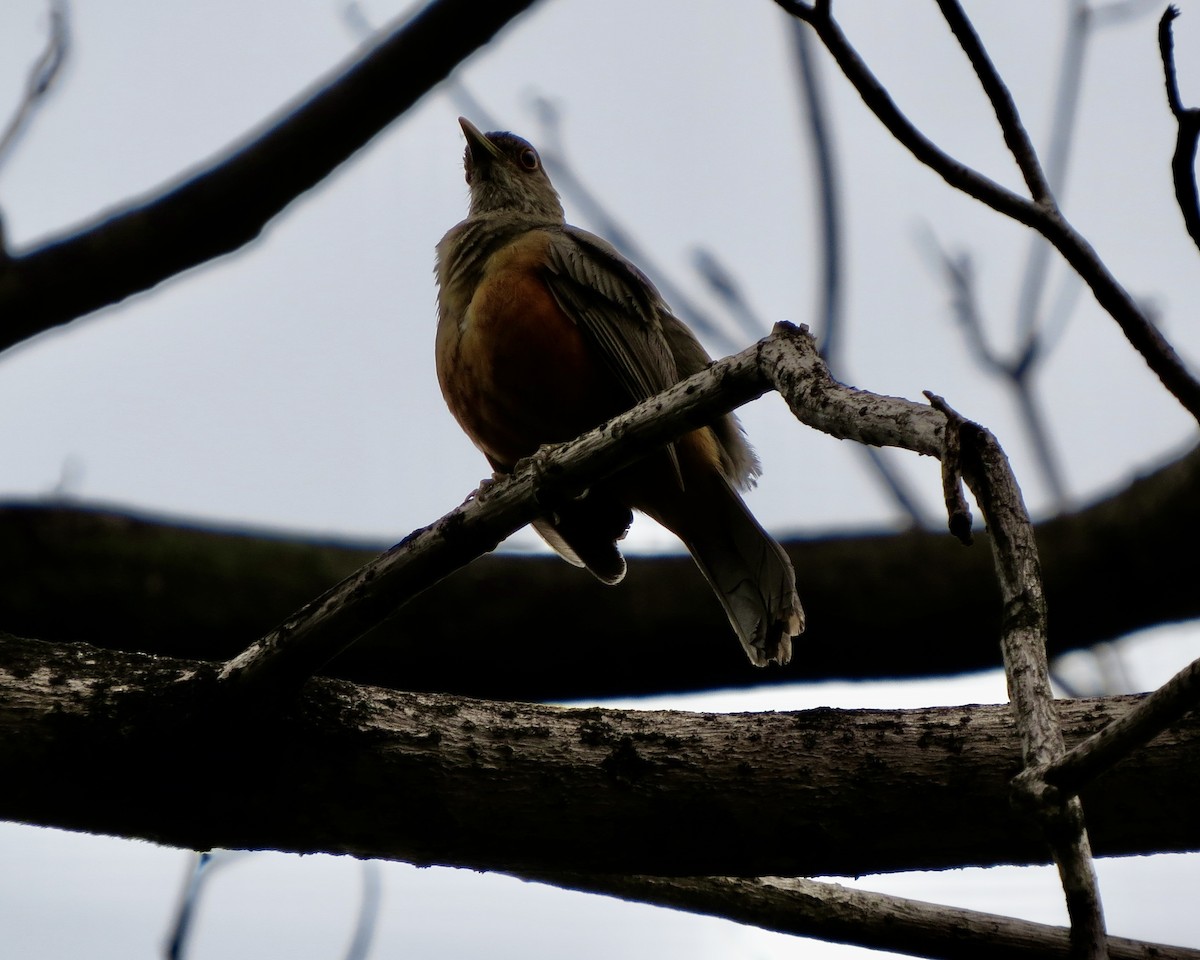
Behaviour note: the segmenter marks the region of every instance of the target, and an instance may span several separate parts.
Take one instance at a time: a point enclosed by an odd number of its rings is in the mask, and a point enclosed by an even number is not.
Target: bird
[[[435,248],[438,306],[435,350],[438,381],[450,413],[500,476],[545,444],[571,440],[706,367],[712,361],[694,334],[673,314],[651,281],[606,240],[566,222],[563,206],[534,146],[511,132],[482,132],[466,118],[458,119],[466,141],[464,165],[469,192],[468,216],[448,231]],[[736,418],[728,413],[613,475],[533,521],[534,528],[559,555],[609,585],[622,581],[628,568],[619,548],[637,509],[674,533],[685,545],[720,602],[751,663],[759,667],[791,660],[793,639],[804,630],[804,617],[789,556],[752,515],[738,492],[752,486],[762,469]]]

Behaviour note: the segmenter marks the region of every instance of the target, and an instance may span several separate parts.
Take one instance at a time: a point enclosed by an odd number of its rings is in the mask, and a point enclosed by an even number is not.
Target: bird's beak
[[[459,123],[465,135],[471,154],[472,160],[477,164],[485,164],[502,157],[501,151],[490,139],[465,117],[459,117]]]

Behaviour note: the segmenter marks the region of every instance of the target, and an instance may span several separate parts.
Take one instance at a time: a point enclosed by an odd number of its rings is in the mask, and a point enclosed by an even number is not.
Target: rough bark
[[[1042,863],[1048,855],[1036,824],[1011,806],[1009,781],[1021,768],[1020,746],[1007,706],[719,715],[558,708],[395,692],[315,679],[290,709],[241,709],[217,697],[213,665],[8,638],[0,642],[0,767],[6,772],[0,818],[153,840],[179,846],[321,851],[529,873],[572,871],[665,875],[838,875],[1004,863]],[[1194,798],[1200,785],[1200,720],[1192,715],[1105,774],[1082,794],[1096,852],[1118,854],[1200,849]],[[1132,698],[1061,703],[1068,746],[1128,711]]]
[[[706,584],[687,557],[634,557],[626,583],[608,589],[553,557],[486,556],[411,602],[393,619],[331,665],[330,672],[356,681],[503,699],[559,699],[629,695],[826,678],[902,677],[946,674],[998,666],[998,595],[986,535],[966,549],[945,533],[913,532],[832,535],[788,541],[810,622],[795,662],[786,670],[758,671],[745,663]],[[0,627],[20,634],[201,659],[226,659],[386,546],[307,542],[278,535],[228,532],[149,520],[129,514],[57,505],[11,504],[0,508]],[[1200,537],[1200,449],[1087,508],[1038,525],[1037,534],[1050,611],[1050,653],[1057,654],[1160,623],[1200,616],[1200,594],[1186,565],[1175,561],[1177,544]],[[1121,583],[1096,603],[1096,584]],[[562,644],[563,624],[569,624],[573,642]]]

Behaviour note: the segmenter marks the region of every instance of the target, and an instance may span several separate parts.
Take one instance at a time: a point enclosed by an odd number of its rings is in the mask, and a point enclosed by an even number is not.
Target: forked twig
[[[22,99],[16,111],[0,135],[0,166],[24,130],[38,105],[43,101],[60,75],[69,49],[69,26],[66,0],[51,0],[49,12],[50,25],[45,48],[29,70]]]

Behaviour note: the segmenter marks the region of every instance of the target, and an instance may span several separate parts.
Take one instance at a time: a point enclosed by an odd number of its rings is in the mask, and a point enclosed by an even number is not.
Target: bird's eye
[[[531,148],[525,148],[519,155],[519,164],[526,170],[531,172],[537,170],[540,164],[539,158],[535,150]]]

